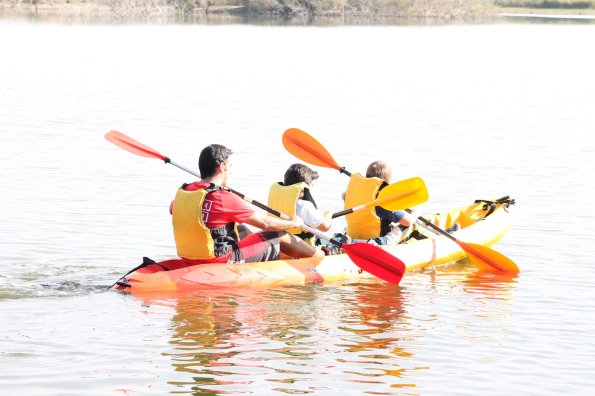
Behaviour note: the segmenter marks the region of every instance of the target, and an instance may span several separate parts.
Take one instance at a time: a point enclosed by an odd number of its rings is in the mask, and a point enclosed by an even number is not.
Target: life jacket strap
[[[238,242],[234,237],[236,234],[235,223],[230,223],[225,226],[211,229],[210,230],[214,245],[214,251],[216,258],[227,254],[232,251],[234,261],[244,263],[244,257],[239,247]]]

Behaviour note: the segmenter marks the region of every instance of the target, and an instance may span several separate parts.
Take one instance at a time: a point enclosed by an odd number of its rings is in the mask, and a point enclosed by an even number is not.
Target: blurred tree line
[[[284,17],[305,16],[403,17],[421,17],[452,18],[491,14],[498,7],[582,9],[595,8],[595,0],[0,0],[0,8],[15,8],[26,6],[34,6],[36,10],[40,6],[59,8],[82,6],[94,6],[101,7],[124,14],[128,13],[133,14],[137,13],[162,14],[174,12],[180,14],[207,14],[268,15]]]

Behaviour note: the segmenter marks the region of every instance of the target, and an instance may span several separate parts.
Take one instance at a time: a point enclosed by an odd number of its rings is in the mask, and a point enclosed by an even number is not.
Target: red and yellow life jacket
[[[215,258],[227,253],[236,246],[239,239],[235,223],[230,223],[223,227],[209,229],[203,221],[203,214],[202,210],[204,201],[207,194],[220,188],[214,185],[194,191],[185,191],[185,184],[177,190],[172,210],[172,221],[177,252],[180,257],[192,260],[206,260]]]

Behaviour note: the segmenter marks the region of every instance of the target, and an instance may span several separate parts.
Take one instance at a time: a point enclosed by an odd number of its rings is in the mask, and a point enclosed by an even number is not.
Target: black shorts
[[[270,261],[279,259],[280,251],[279,232],[263,231],[248,235],[243,239],[239,241],[238,246],[245,262],[257,262]],[[241,258],[237,257],[237,253],[234,251],[230,260],[232,262],[241,262]]]

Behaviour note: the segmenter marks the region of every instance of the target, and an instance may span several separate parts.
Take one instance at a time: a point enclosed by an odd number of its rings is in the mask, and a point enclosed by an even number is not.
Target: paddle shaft
[[[338,169],[340,173],[342,173],[350,177],[352,176],[352,173],[346,170],[345,167],[342,167]]]
[[[346,215],[350,214],[356,211],[366,208],[366,206],[367,205],[363,204],[355,207],[351,208],[341,211],[332,214],[332,219]]]
[[[458,240],[447,232],[441,228],[435,225],[428,220],[421,216],[416,217],[422,222],[424,223],[424,225],[430,228],[436,232],[442,235],[447,237],[453,241],[457,243],[458,243]],[[412,212],[409,208],[404,210],[411,214]]]
[[[287,220],[291,220],[291,218],[284,214],[257,201],[247,197],[243,194],[229,187],[225,186],[225,189],[233,193],[241,198],[245,201],[282,219]],[[315,229],[305,224],[301,228],[317,236],[318,237],[335,245],[341,247],[342,245],[341,243],[328,237],[322,233]],[[201,175],[173,161],[169,157],[165,157],[163,160],[165,163],[170,164],[195,176],[201,179]]]
[[[357,211],[362,210],[368,207],[373,206],[382,206],[383,201],[385,200],[376,200],[363,204],[357,205],[357,206],[334,213],[332,216],[333,219],[339,217],[353,213]]]

